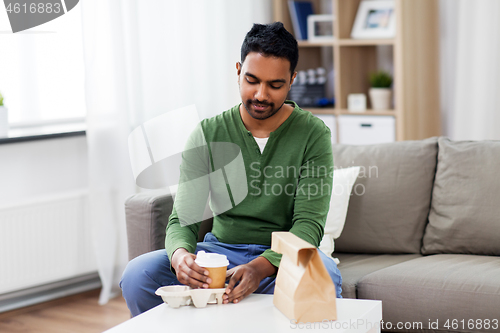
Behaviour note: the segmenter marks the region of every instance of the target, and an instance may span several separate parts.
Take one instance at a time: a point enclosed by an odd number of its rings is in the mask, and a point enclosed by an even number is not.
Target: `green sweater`
[[[322,121],[307,111],[302,110],[294,102],[286,101],[294,106],[294,110],[289,117],[276,131],[272,132],[262,154],[251,133],[245,127],[239,113],[239,105],[219,115],[201,122],[202,135],[208,144],[206,151],[209,161],[205,165],[212,173],[221,166],[215,166],[212,158],[213,150],[209,148],[211,143],[229,142],[237,145],[243,158],[248,194],[236,205],[229,186],[227,188],[233,207],[214,216],[212,232],[222,243],[271,245],[271,232],[276,231],[289,231],[308,242],[318,247],[323,236],[325,223],[330,201],[333,176],[333,161],[330,130]],[[167,224],[165,245],[170,260],[174,250],[183,247],[193,254],[196,248],[199,223],[195,223],[184,226],[179,221],[179,216],[176,209],[180,194],[176,198],[176,204]],[[261,255],[278,268],[281,259],[281,255],[269,249]],[[185,150],[181,167],[181,182],[184,174],[188,172],[186,165],[190,155]],[[195,191],[204,201],[208,195],[202,191]],[[217,207],[212,196],[211,208]],[[205,185],[208,192],[208,183],[213,184],[207,181]]]

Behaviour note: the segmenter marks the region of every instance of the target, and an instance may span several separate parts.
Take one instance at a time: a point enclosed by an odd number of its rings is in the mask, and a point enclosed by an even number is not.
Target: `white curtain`
[[[441,89],[442,95],[443,133],[455,140],[500,140],[500,4],[499,0],[441,0],[440,4],[441,32]]]
[[[127,249],[124,206],[125,199],[136,191],[128,154],[127,138],[132,129],[153,117],[186,105],[196,104],[201,119],[218,114],[239,102],[235,64],[239,59],[240,47],[245,34],[254,23],[269,23],[272,19],[272,0],[151,0],[147,1],[129,0],[87,0],[81,2],[83,29],[87,118],[87,137],[89,154],[90,212],[95,250],[99,272],[103,286],[99,302],[103,304],[120,292],[118,284],[123,270],[127,262]]]

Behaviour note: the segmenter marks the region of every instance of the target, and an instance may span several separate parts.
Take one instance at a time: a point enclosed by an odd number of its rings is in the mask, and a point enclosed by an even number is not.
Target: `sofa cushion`
[[[356,287],[359,281],[366,275],[379,270],[402,262],[420,257],[421,255],[416,254],[388,255],[358,254],[336,253],[341,263],[337,266],[341,272],[342,278],[342,296],[345,298],[357,298]]]
[[[429,211],[433,181],[435,173],[437,154],[437,137],[419,141],[406,141],[384,144],[363,146],[333,145],[335,168],[343,168],[355,165],[361,167],[350,201],[345,225],[342,234],[335,242],[335,251],[351,253],[378,253],[387,254],[420,253],[422,238]]]
[[[428,225],[424,233],[422,253],[427,254],[443,253],[496,255],[500,255],[500,179],[499,175],[500,161],[500,141],[466,141],[454,142],[441,137],[438,142],[439,146],[438,161]]]
[[[490,332],[498,330],[500,323],[497,321],[497,330],[492,328],[492,319],[500,320],[498,309],[500,309],[500,257],[448,254],[441,254],[418,258],[379,270],[364,277],[358,284],[358,298],[382,300],[383,304],[383,320],[387,329],[388,322],[395,326],[397,322],[408,323],[422,323],[422,329],[417,332],[468,332],[472,331],[481,332]],[[460,323],[456,329],[448,328],[444,326],[447,321],[451,324],[454,318]],[[475,325],[472,329],[468,328],[469,320],[474,320],[474,326],[479,319],[483,324],[481,328]],[[438,330],[428,326],[438,320]],[[490,322],[490,329],[485,329],[484,324],[488,318]],[[465,326],[462,328],[462,319]]]

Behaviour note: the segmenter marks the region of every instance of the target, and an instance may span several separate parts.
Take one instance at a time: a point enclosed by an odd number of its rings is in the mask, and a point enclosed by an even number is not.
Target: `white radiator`
[[[0,294],[20,290],[75,277],[97,271],[91,241],[91,231],[87,213],[88,199],[88,191],[82,190],[28,201],[8,206],[0,207]]]

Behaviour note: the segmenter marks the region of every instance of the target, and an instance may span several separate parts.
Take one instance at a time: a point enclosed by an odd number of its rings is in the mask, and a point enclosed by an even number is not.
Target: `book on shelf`
[[[289,0],[288,2],[289,10],[293,27],[294,33],[297,40],[308,40],[307,17],[310,15],[314,14],[313,10],[313,6],[311,1],[299,1]]]

